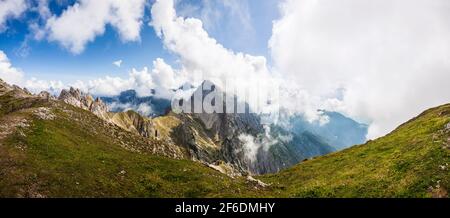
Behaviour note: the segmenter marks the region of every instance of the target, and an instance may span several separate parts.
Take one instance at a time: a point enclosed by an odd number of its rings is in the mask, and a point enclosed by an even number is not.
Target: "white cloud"
[[[55,95],[59,95],[62,89],[66,88],[63,82],[61,81],[55,81],[39,80],[36,78],[30,78],[32,79],[26,81],[24,85],[30,92],[34,93],[38,93],[42,91],[47,91],[52,94]]]
[[[23,11],[24,13],[27,8],[27,5],[25,0],[4,0],[0,1],[0,32],[4,31],[6,29],[5,25],[6,21],[10,18],[17,18],[22,15]]]
[[[293,137],[291,134],[285,135],[278,135],[274,138],[271,134],[271,130],[269,126],[264,126],[264,133],[259,135],[255,137],[251,135],[246,134],[242,134],[238,136],[239,140],[243,143],[243,151],[247,158],[252,162],[256,161],[258,153],[261,151],[267,152],[270,148],[272,146],[280,142],[285,143],[292,141]]]
[[[79,80],[69,86],[74,87],[86,92],[97,95],[106,96],[111,96],[118,95],[122,91],[130,89],[133,87],[133,81],[130,79],[125,79],[118,77],[113,77],[107,76],[105,77],[87,81],[83,81]]]
[[[122,64],[123,61],[121,60],[116,60],[118,61],[114,61],[113,64],[114,65],[120,68]]]
[[[6,54],[0,50],[0,78],[6,82],[10,84],[14,84],[20,86],[26,87],[30,91],[33,93],[38,93],[41,91],[48,91],[53,94],[58,94],[64,88],[64,84],[60,81],[55,81],[39,80],[35,78],[32,78],[28,80],[25,80],[25,73],[21,70],[12,66],[12,65]]]
[[[179,87],[184,80],[184,76],[180,73],[175,71],[167,64],[163,60],[158,58],[153,63],[153,67],[150,71],[146,66],[141,70],[132,69],[127,78],[105,76],[105,77],[87,81],[78,81],[70,85],[95,95],[110,96],[119,95],[120,92],[132,89],[136,91],[139,96],[148,96],[153,95],[151,91],[156,90],[156,96],[159,97],[169,99],[173,93],[169,90]]]
[[[253,56],[241,53],[236,53],[225,48],[214,39],[210,37],[207,32],[203,29],[203,24],[201,20],[193,18],[188,18],[178,17],[174,8],[174,4],[173,0],[164,1],[159,0],[154,3],[151,10],[153,19],[151,24],[168,49],[180,56],[184,68],[191,72],[200,71],[207,77],[219,77],[244,76],[244,74],[256,74],[263,75],[268,73],[265,57],[260,56]]]
[[[163,59],[159,58],[157,58],[153,63],[152,75],[153,79],[152,79],[156,87],[155,88],[172,89],[178,88],[182,84],[184,77],[181,73],[177,72],[174,71],[171,66],[166,63]]]
[[[22,85],[24,77],[24,73],[21,70],[14,67],[12,65],[6,54],[2,51],[0,49],[0,78],[9,84]]]
[[[37,6],[33,9],[38,12],[41,19],[48,19],[52,15],[49,6],[48,8],[49,2],[49,0],[38,0],[37,2]]]
[[[139,105],[134,105],[130,103],[126,103],[124,104],[116,102],[112,102],[111,104],[108,104],[108,106],[111,110],[112,111],[127,111],[132,110],[137,112],[142,115],[147,116],[151,116],[153,112],[153,108],[149,104],[145,103],[137,104]]]
[[[146,116],[150,116],[153,112],[153,110],[151,106],[149,104],[145,103],[140,103],[142,104],[139,104],[136,110],[139,114]]]
[[[223,80],[235,81],[233,84],[227,84],[252,92],[250,96],[257,96],[257,92],[262,84],[268,85],[272,85],[276,82],[274,78],[270,73],[267,66],[265,57],[261,56],[254,56],[230,50],[220,44],[205,31],[201,20],[194,18],[186,18],[178,16],[175,10],[173,0],[158,0],[152,5],[151,13],[153,19],[151,23],[157,34],[163,41],[166,48],[177,55],[180,59],[181,69],[189,82],[196,84],[205,80],[210,80],[223,88],[224,87]]]
[[[364,0],[321,1],[307,0],[286,0],[281,3],[282,17],[274,23],[272,39],[269,43],[276,70],[282,73],[287,80],[296,84],[312,98],[316,98],[321,105],[328,105],[355,117],[373,122],[368,132],[371,138],[381,136],[427,108],[449,102],[450,98],[450,39],[450,15],[447,10],[450,6],[450,2],[445,0],[428,1],[424,0],[382,0],[376,1]],[[325,103],[322,98],[337,89],[343,90],[341,98],[329,99]]]
[[[41,91],[47,91],[53,94],[57,95],[62,89],[72,87],[78,88],[82,91],[101,96],[112,96],[119,95],[122,91],[131,90],[135,90],[139,96],[154,96],[160,98],[170,99],[174,93],[172,90],[181,86],[185,80],[185,76],[180,72],[173,70],[170,65],[166,64],[164,60],[159,58],[153,62],[153,67],[150,71],[146,66],[141,70],[131,69],[127,78],[115,77],[107,76],[93,80],[83,81],[79,80],[71,84],[65,84],[61,81],[53,80],[42,80],[35,78],[25,80],[25,73],[18,69],[13,67],[5,53],[0,50],[0,78],[8,83],[25,87],[35,94]],[[143,104],[140,108],[143,113],[149,110]]]
[[[94,41],[95,37],[104,33],[106,24],[110,24],[118,31],[120,36],[123,41],[135,41],[140,40],[140,33],[145,5],[145,0],[129,0],[125,1],[117,0],[104,0],[100,1],[80,0],[68,8],[58,17],[54,15],[48,19],[45,27],[49,35],[49,40],[58,42],[73,53],[78,54],[84,50],[87,43]]]

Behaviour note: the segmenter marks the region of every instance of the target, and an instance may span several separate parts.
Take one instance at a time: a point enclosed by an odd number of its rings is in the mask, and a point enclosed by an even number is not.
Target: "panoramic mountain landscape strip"
[[[450,166],[450,1],[444,0],[173,0],[0,0],[0,211],[16,215],[99,216],[194,216],[273,216],[277,217],[330,215],[387,216],[394,210],[403,216],[449,212]]]
[[[220,155],[207,152],[222,148],[210,139],[195,150],[184,145],[172,144],[170,134],[155,137],[149,129],[160,128],[149,118],[144,118],[130,111],[121,115],[122,119],[110,119],[117,114],[92,109],[101,102],[93,100],[86,106],[79,102],[90,102],[79,96],[72,96],[67,101],[65,91],[57,100],[44,93],[33,95],[22,89],[2,82],[0,89],[2,131],[0,153],[2,163],[0,185],[0,195],[6,197],[274,197],[448,197],[450,149],[450,104],[428,110],[399,127],[387,136],[337,152],[308,160],[274,174],[248,176],[243,174],[238,165],[226,161],[226,155],[220,164],[208,163],[208,160],[220,160]],[[201,154],[192,153],[204,148]],[[180,127],[187,124],[183,122],[177,122]],[[147,130],[146,122],[152,123]]]

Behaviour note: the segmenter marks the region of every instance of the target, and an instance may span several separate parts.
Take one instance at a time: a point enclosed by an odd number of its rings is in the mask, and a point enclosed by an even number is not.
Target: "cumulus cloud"
[[[218,77],[245,76],[255,74],[263,75],[268,73],[265,57],[259,56],[253,56],[241,53],[236,53],[225,48],[214,39],[210,37],[203,27],[202,21],[198,19],[178,17],[174,8],[174,4],[173,0],[164,1],[158,0],[153,5],[151,11],[153,20],[151,24],[154,28],[158,35],[163,41],[165,46],[171,51],[179,55],[184,68],[191,72],[199,71],[206,77]]]
[[[245,92],[240,91],[236,94],[243,99],[249,96],[265,97],[260,92],[270,90],[276,86],[277,80],[270,72],[268,68],[266,58],[262,56],[254,56],[239,52],[235,52],[226,48],[211,37],[204,28],[201,20],[189,17],[185,18],[177,15],[173,0],[158,0],[153,5],[151,9],[151,14],[153,19],[151,23],[157,34],[162,40],[166,48],[178,56],[181,64],[181,71],[185,73],[187,80],[192,83],[197,85],[204,80],[209,80],[221,87],[244,90]],[[224,84],[224,81],[233,81],[233,83]],[[252,105],[256,102],[248,102]]]
[[[69,85],[95,95],[106,96],[120,95],[120,92],[132,89],[136,91],[139,96],[147,96],[154,95],[160,98],[170,99],[171,95],[173,94],[170,90],[174,89],[182,85],[184,78],[182,74],[173,70],[171,66],[165,63],[163,59],[158,58],[153,63],[153,67],[150,71],[146,66],[141,71],[134,68],[130,71],[127,78],[113,77],[108,76],[88,81],[78,81]]]
[[[0,1],[0,32],[4,31],[6,28],[5,24],[8,19],[11,18],[17,18],[23,14],[26,10],[27,9],[27,5],[25,0],[4,0]]]
[[[184,83],[186,79],[183,73],[175,70],[162,59],[158,58],[153,62],[153,66],[150,71],[146,66],[142,70],[132,69],[129,73],[127,78],[106,76],[96,79],[85,81],[79,80],[69,84],[65,84],[61,81],[55,80],[44,80],[33,78],[25,80],[25,73],[13,66],[5,53],[0,50],[0,78],[8,83],[25,87],[35,94],[41,91],[47,91],[55,95],[59,94],[62,89],[72,87],[78,88],[85,92],[100,96],[112,96],[119,95],[122,91],[131,90],[135,90],[139,96],[154,96],[158,98],[170,99],[174,94],[173,90],[178,88]],[[144,113],[151,112],[146,105],[141,105],[135,109]]]
[[[53,94],[57,94],[64,88],[64,84],[60,81],[55,81],[39,80],[35,78],[32,78],[28,80],[25,80],[25,73],[21,70],[13,66],[7,56],[4,52],[0,50],[0,78],[6,82],[12,84],[25,87],[33,93],[37,93],[41,91],[48,91]]]
[[[450,61],[450,17],[448,11],[450,2],[445,0],[428,1],[422,0],[381,0],[377,1],[365,0],[322,1],[306,0],[285,0],[280,5],[282,17],[273,24],[273,34],[269,44],[275,69],[306,93],[305,95],[318,105],[341,111],[349,115],[371,123],[369,130],[369,138],[381,136],[426,108],[450,102]],[[341,96],[325,98],[336,90],[341,90]]]
[[[132,110],[135,111],[144,116],[150,116],[154,113],[153,109],[151,105],[146,103],[142,103],[137,105],[129,103],[124,103],[126,104],[115,102],[111,102],[113,103],[108,104],[108,106],[111,110],[112,111],[128,111]]]
[[[243,144],[243,151],[247,159],[254,163],[257,159],[258,153],[263,152],[267,152],[270,148],[272,146],[278,143],[287,143],[292,141],[293,137],[291,134],[285,135],[279,134],[281,135],[272,136],[270,126],[264,126],[264,133],[257,135],[256,137],[251,135],[245,134],[241,134],[238,138]]]
[[[146,103],[143,103],[139,104],[136,110],[139,114],[146,116],[150,116],[153,112],[153,110],[151,106],[152,105],[150,105]]]
[[[6,54],[2,51],[0,49],[0,78],[6,82],[10,84],[21,85],[23,84],[24,74],[21,70],[14,67],[12,65]]]
[[[135,41],[140,40],[140,33],[145,5],[145,0],[129,0],[125,1],[117,0],[89,1],[91,0],[80,0],[68,8],[59,16],[54,15],[48,19],[45,28],[48,33],[49,40],[58,42],[73,53],[78,54],[84,50],[87,43],[93,41],[96,37],[104,33],[106,25],[111,25],[118,31],[120,36],[123,41]]]
[[[34,93],[38,93],[42,91],[46,91],[53,95],[59,95],[62,89],[66,88],[63,82],[61,81],[56,81],[52,80],[50,81],[44,80],[40,80],[36,78],[32,78],[29,80],[25,81],[24,85],[30,92]]]

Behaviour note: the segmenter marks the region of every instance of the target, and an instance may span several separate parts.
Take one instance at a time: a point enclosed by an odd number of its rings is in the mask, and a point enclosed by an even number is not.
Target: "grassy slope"
[[[38,106],[53,107],[52,112],[58,117],[54,120],[46,120],[38,119],[27,109],[1,115],[2,119],[17,116],[29,120],[30,127],[24,128],[19,127],[15,134],[11,135],[0,144],[0,196],[51,197],[99,197],[103,196],[116,197],[122,196],[131,197],[201,197],[246,195],[251,196],[254,185],[241,179],[234,180],[201,164],[185,160],[176,160],[157,156],[143,152],[132,152],[126,149],[115,138],[119,136],[134,147],[141,142],[132,140],[145,140],[143,138],[125,133],[112,126],[101,128],[104,123],[89,112],[66,105],[54,107],[44,103]],[[141,143],[143,147],[149,144]],[[67,109],[61,110],[62,106]]]
[[[450,122],[450,103],[440,107],[428,110],[416,118],[404,124],[388,135],[379,139],[335,153],[307,161],[277,174],[261,176],[260,179],[271,184],[275,190],[270,195],[281,197],[415,197],[448,196],[447,190],[450,186],[450,168],[445,164],[450,164],[450,131],[445,131],[445,125]],[[440,166],[447,166],[443,170]]]
[[[0,140],[0,196],[91,197],[113,196],[118,197],[221,197],[225,196],[307,197],[429,197],[433,195],[448,196],[447,190],[450,186],[449,168],[440,168],[450,162],[449,132],[443,131],[445,125],[450,122],[450,104],[426,111],[420,116],[403,125],[386,137],[336,153],[310,160],[277,174],[261,176],[258,178],[271,184],[270,188],[256,190],[254,185],[241,178],[232,179],[198,163],[184,160],[176,160],[147,154],[157,148],[164,146],[155,141],[147,141],[143,138],[121,130],[117,127],[106,124],[89,112],[60,103],[48,103],[31,99],[15,99],[3,96],[0,100],[0,121],[28,119],[29,127],[18,127],[14,133]],[[52,113],[58,117],[54,120],[39,120],[31,110],[43,106],[52,108]]]

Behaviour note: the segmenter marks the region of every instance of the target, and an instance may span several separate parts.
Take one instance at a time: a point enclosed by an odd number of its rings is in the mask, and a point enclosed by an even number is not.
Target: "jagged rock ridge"
[[[191,157],[194,159],[202,160],[210,163],[219,161],[227,163],[240,172],[249,172],[255,174],[273,173],[293,165],[304,159],[328,153],[334,150],[323,141],[316,139],[321,137],[302,134],[295,136],[296,141],[285,142],[279,141],[270,146],[269,149],[261,147],[257,149],[255,158],[249,158],[246,143],[239,138],[243,135],[248,135],[254,138],[260,137],[266,135],[266,129],[262,123],[259,115],[251,112],[249,106],[244,103],[246,109],[245,113],[208,113],[202,109],[202,112],[192,113],[183,113],[170,115],[182,121],[173,131],[172,138],[174,142],[187,148]],[[223,106],[223,111],[227,111],[227,97],[235,100],[235,109],[239,103],[236,96],[228,96],[210,81],[205,81],[192,95],[191,99],[185,102],[189,107],[194,108],[193,104],[195,96],[202,96],[202,100],[203,98],[214,91],[216,96],[224,96],[221,98],[212,100],[214,106]],[[223,102],[214,102],[218,100]],[[279,135],[273,135],[275,138]],[[204,89],[201,87],[209,87]]]

